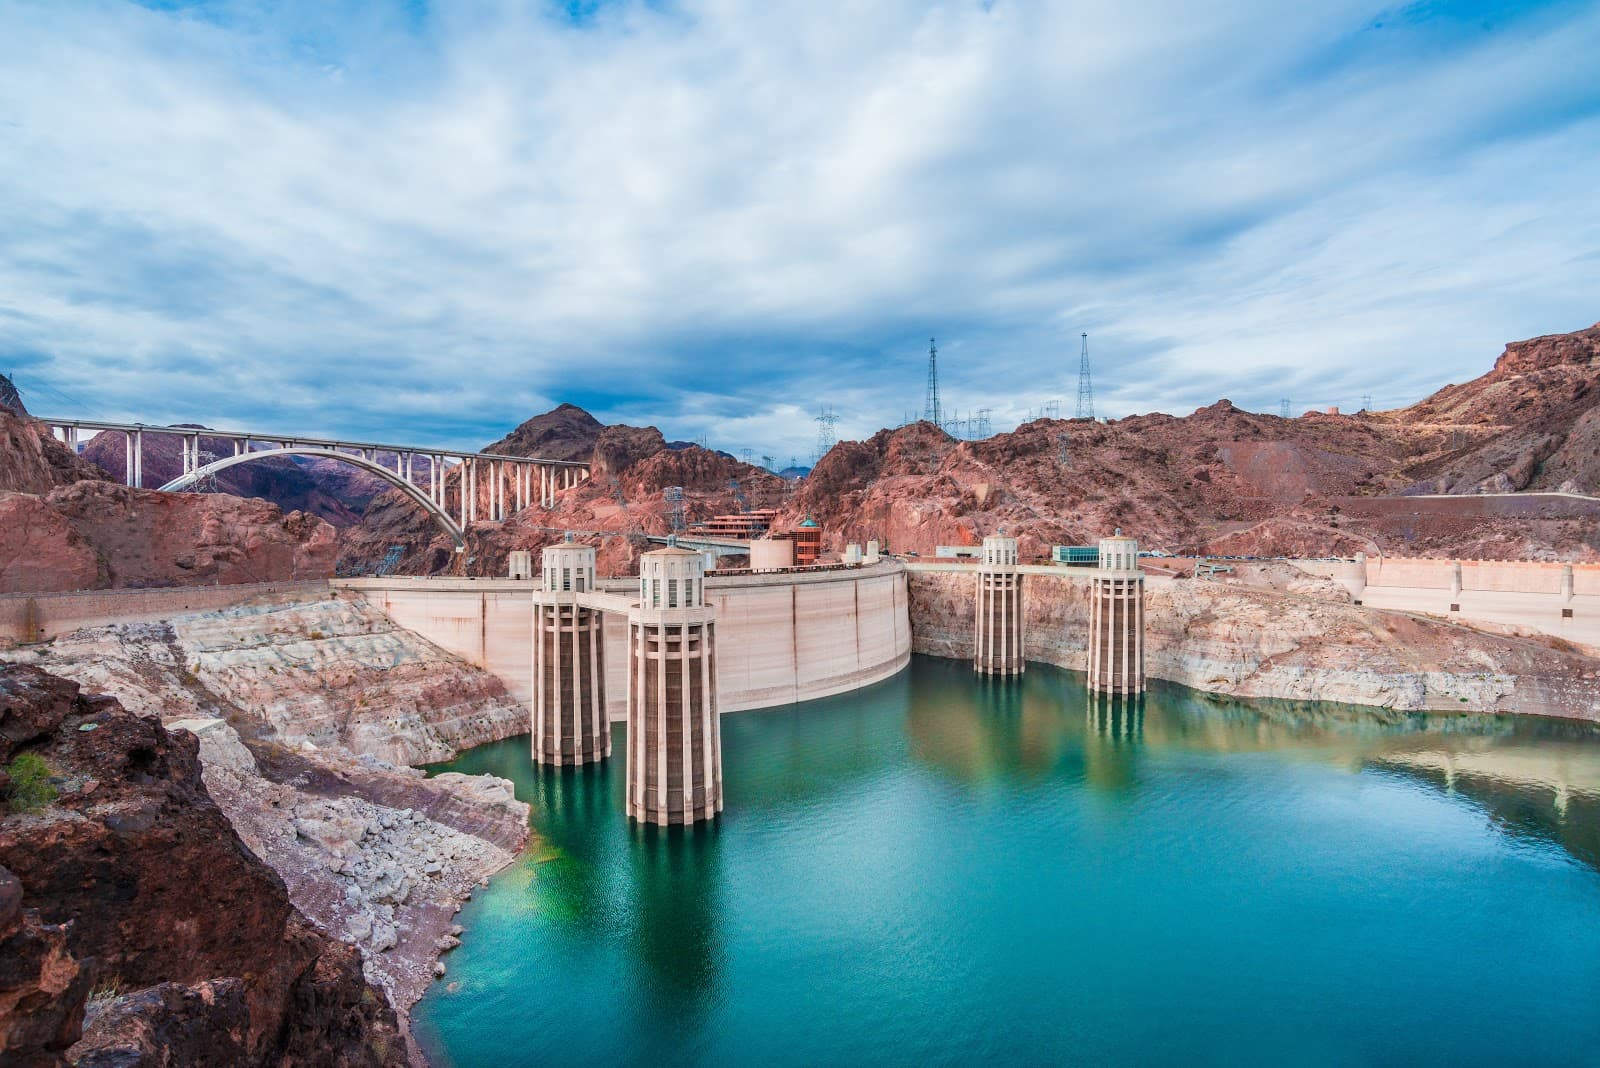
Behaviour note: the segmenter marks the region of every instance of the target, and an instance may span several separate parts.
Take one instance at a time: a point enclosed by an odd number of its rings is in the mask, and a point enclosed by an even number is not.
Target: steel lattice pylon
[[[1094,404],[1087,341],[1087,332],[1082,334],[1077,405],[1075,414],[1077,418],[1094,419]]]

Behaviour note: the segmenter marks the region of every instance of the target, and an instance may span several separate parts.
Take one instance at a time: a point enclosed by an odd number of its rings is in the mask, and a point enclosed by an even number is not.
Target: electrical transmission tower
[[[1282,398],[1280,401],[1280,417],[1284,419],[1290,418],[1290,414],[1291,402],[1290,398]]]
[[[670,486],[663,489],[663,495],[668,507],[668,518],[671,532],[675,533],[683,531],[685,525],[685,507],[683,486]]]
[[[924,418],[938,427],[943,427],[943,415],[939,395],[937,371],[937,351],[934,339],[930,337],[927,392],[925,405]]]
[[[1080,418],[1094,419],[1094,405],[1086,331],[1082,336],[1079,374],[1078,395],[1075,417]]]
[[[815,418],[819,425],[816,449],[816,461],[820,461],[835,444],[837,439],[835,429],[837,418],[831,407],[823,407]]]

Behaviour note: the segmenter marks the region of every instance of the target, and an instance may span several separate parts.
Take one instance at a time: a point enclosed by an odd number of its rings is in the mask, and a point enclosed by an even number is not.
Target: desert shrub
[[[34,753],[24,753],[17,756],[6,769],[10,779],[8,794],[12,808],[19,812],[32,812],[43,808],[56,799],[57,791],[51,780],[52,771],[42,757]]]

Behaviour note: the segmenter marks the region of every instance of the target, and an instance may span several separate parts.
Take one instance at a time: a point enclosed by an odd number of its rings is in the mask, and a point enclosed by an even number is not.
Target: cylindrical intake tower
[[[1088,686],[1091,691],[1118,694],[1141,694],[1145,692],[1143,574],[1138,565],[1138,546],[1135,539],[1123,536],[1119,527],[1114,536],[1099,541],[1098,566],[1092,577],[1090,638],[1088,653]]]
[[[582,595],[595,589],[596,549],[568,542],[544,548],[542,556],[542,579],[533,599],[533,671],[532,754],[535,762],[550,765],[580,765],[605,759],[611,752],[610,728],[605,712],[603,613],[579,602]]]
[[[1016,538],[993,534],[984,539],[976,588],[976,606],[974,667],[978,673],[997,675],[1014,675],[1024,671],[1023,647],[1022,578],[1017,569],[1018,555]]]
[[[626,809],[632,820],[659,825],[689,824],[714,818],[723,808],[721,753],[716,684],[714,611],[704,602],[704,557],[672,544],[640,557],[640,602],[628,614],[629,663]]]

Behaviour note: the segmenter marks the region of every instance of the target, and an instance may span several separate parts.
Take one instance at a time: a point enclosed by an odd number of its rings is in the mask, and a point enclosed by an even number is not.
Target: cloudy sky
[[[990,410],[999,429],[1056,400],[1074,406],[1080,333],[1089,332],[1098,415],[1190,410],[1225,395],[1242,407],[1398,405],[1486,370],[1507,340],[1586,327],[1600,315],[1600,4],[1237,0],[919,0],[574,0],[568,3],[0,0],[0,371],[13,371],[34,410],[464,446],[490,442],[521,419],[561,401],[729,449],[808,457],[821,404],[837,411],[841,436],[863,436],[922,407],[929,336],[938,337],[945,407]]]

